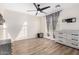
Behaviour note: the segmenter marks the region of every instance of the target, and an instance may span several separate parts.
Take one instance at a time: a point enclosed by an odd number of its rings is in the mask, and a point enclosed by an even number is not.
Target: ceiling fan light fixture
[[[54,7],[58,8],[61,7],[59,4]]]

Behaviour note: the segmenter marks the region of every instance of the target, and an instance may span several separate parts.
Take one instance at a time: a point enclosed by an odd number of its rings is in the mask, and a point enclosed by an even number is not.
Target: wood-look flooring
[[[12,45],[12,54],[15,55],[78,55],[79,54],[79,50],[74,48],[69,47],[55,42],[54,40],[51,40],[43,38],[37,39],[39,38],[34,38],[36,39],[28,39],[17,41],[15,41]]]

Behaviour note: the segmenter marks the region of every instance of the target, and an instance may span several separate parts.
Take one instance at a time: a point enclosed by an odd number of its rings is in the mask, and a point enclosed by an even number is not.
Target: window
[[[1,26],[3,26],[3,30],[2,28],[3,34],[3,39],[10,39],[11,38],[7,30],[7,27],[5,23]]]
[[[27,37],[27,24],[28,23],[24,22],[23,26],[20,32],[19,33],[17,38],[15,39],[26,39]]]

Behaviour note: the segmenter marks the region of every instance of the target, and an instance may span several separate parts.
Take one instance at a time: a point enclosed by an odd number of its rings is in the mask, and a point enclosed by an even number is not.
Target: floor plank
[[[51,40],[43,38],[37,38],[33,39],[28,39],[24,40],[16,41],[13,43],[12,44],[12,54],[17,55],[78,55],[79,54],[79,50],[77,49],[72,48],[61,44],[57,43],[53,40]]]

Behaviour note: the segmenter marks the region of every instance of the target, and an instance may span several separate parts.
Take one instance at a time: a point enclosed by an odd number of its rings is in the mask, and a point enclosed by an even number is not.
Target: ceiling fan
[[[47,7],[40,8],[40,4],[33,3],[34,7],[35,5],[36,10],[27,10],[27,12],[36,11],[37,11],[36,14],[37,16],[38,12],[40,12],[46,14],[48,14],[42,10],[46,10],[47,9],[51,7],[49,6],[45,6]]]

